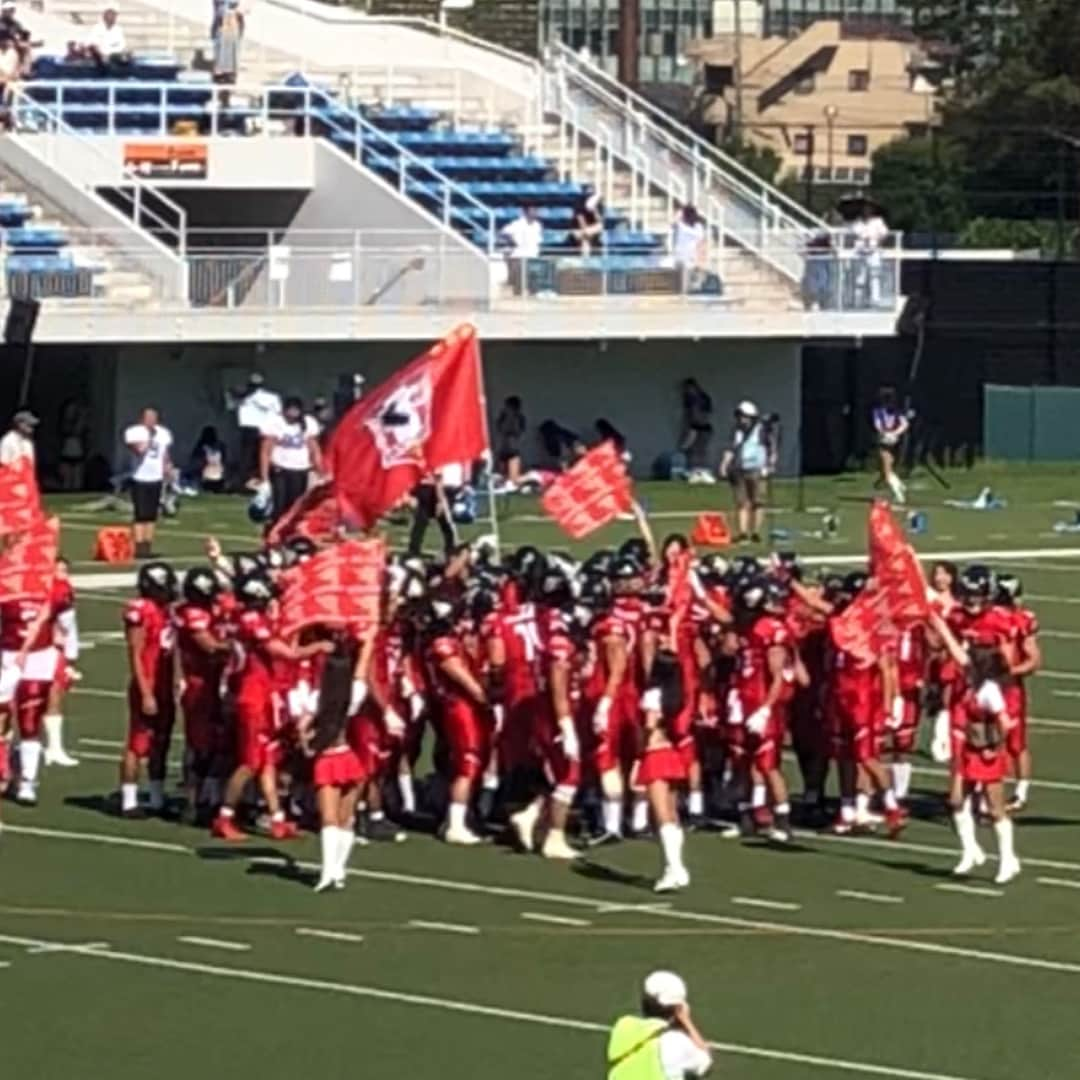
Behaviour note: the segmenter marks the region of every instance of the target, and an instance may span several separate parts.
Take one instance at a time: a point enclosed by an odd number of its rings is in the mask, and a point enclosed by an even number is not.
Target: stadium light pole
[[[640,0],[619,0],[618,55],[618,77],[621,82],[632,89],[637,89],[639,82],[640,27]]]

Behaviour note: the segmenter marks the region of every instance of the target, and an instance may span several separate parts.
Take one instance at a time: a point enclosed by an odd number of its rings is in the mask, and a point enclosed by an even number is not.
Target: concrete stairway
[[[155,288],[151,279],[136,268],[109,243],[108,237],[100,232],[88,229],[10,171],[0,166],[0,194],[25,197],[32,210],[31,222],[36,226],[58,228],[69,236],[69,244],[65,250],[71,253],[78,267],[94,268],[92,297],[95,304],[105,303],[127,308],[145,307],[156,303]],[[86,297],[50,298],[47,303],[74,306],[87,301]]]

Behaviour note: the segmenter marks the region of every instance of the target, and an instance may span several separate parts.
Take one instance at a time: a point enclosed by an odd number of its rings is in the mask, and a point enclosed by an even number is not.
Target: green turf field
[[[957,855],[951,830],[923,796],[943,788],[941,768],[923,758],[914,778],[920,811],[901,841],[800,835],[790,851],[696,834],[687,841],[693,887],[670,902],[656,903],[650,888],[659,857],[649,841],[603,850],[577,868],[553,865],[497,847],[452,850],[425,836],[354,851],[350,888],[341,894],[313,896],[301,865],[318,859],[315,838],[283,846],[257,840],[227,850],[200,831],[159,821],[127,822],[104,812],[125,727],[119,609],[127,589],[80,580],[80,623],[90,647],[80,665],[86,677],[67,707],[69,747],[83,759],[78,770],[46,770],[37,810],[4,803],[0,861],[0,1071],[30,1080],[107,1075],[111,1080],[339,1076],[540,1080],[603,1076],[604,1029],[618,1012],[634,1007],[640,977],[656,966],[674,967],[687,979],[699,1024],[718,1047],[715,1076],[759,1080],[867,1076],[973,1080],[1056,1080],[1077,1075],[1074,1018],[1080,1005],[1080,541],[1052,528],[1077,512],[1054,501],[1080,499],[1073,469],[951,472],[951,493],[923,477],[912,494],[931,526],[915,543],[923,552],[986,551],[1020,573],[1041,622],[1045,669],[1031,691],[1036,783],[1016,838],[1025,873],[1005,890],[992,886],[993,864],[958,892],[948,872]],[[774,523],[797,534],[780,545],[839,559],[862,552],[867,477],[806,482],[805,505],[840,511],[840,534],[832,541],[797,536],[820,528],[821,511],[796,513],[794,485],[780,485]],[[238,548],[252,536],[240,501],[190,501],[162,531],[161,549],[178,559],[195,559],[208,529]],[[687,526],[691,511],[725,507],[724,488],[642,486],[658,534]],[[115,518],[68,502],[63,503],[65,551],[86,575],[94,530]],[[560,542],[529,499],[500,506],[504,541]],[[1008,500],[1008,509],[986,513],[946,509],[943,498],[971,498],[985,482]],[[629,523],[597,538],[606,543],[631,529]]]

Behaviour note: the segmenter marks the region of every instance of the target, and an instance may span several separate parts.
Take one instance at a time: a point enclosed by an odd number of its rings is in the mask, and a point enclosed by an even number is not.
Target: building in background
[[[898,31],[892,36],[869,36],[849,30],[838,20],[820,20],[792,39],[751,33],[724,33],[689,45],[686,50],[703,88],[701,119],[719,137],[738,135],[759,147],[772,149],[782,160],[781,176],[791,172],[824,184],[861,185],[869,181],[871,157],[877,148],[904,135],[925,132],[935,119],[935,67],[909,32]],[[741,93],[736,88],[736,50],[741,37]]]

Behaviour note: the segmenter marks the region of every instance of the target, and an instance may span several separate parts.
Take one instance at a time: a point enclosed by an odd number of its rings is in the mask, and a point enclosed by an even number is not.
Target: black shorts
[[[158,517],[160,508],[163,486],[163,481],[149,482],[132,481],[133,521],[138,524],[155,523]]]
[[[275,521],[280,517],[307,491],[309,484],[310,470],[297,470],[272,467],[270,473],[270,480],[272,495],[272,513]]]

